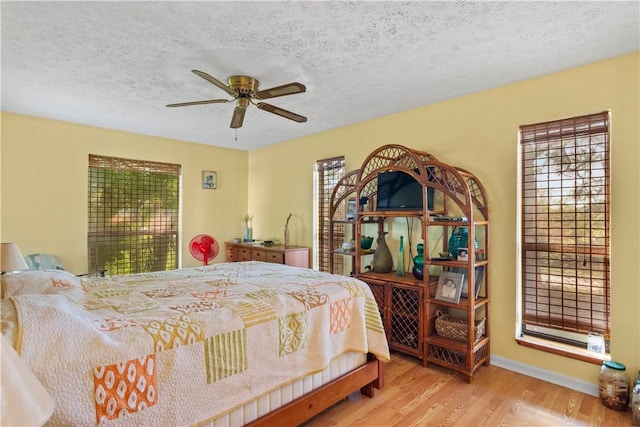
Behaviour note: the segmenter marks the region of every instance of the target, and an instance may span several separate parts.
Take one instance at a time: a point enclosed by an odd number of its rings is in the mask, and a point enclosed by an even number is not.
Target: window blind
[[[522,317],[523,333],[537,334],[561,341],[572,341],[565,332],[585,335],[591,331],[603,333],[608,340],[610,332],[610,227],[609,113],[601,113],[520,127],[522,194],[521,218],[522,264]]]
[[[173,269],[178,268],[179,216],[179,183],[181,172],[181,165],[138,160],[126,159],[95,155],[89,155],[88,180],[88,237],[89,271],[106,270],[106,274],[116,275]]]
[[[331,195],[333,189],[345,172],[345,161],[343,156],[316,161],[316,165],[318,188],[317,203],[318,215],[318,267],[320,271],[328,272],[330,267],[329,257],[331,256],[329,246],[330,209]],[[334,267],[336,271],[343,271],[343,259],[335,260]],[[333,236],[337,239],[344,239],[344,229],[341,236],[339,232]]]

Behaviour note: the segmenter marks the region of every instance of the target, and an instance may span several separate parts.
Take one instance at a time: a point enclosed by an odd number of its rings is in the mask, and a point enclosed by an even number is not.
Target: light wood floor
[[[432,364],[425,368],[418,359],[392,352],[392,360],[385,367],[385,388],[377,390],[374,399],[369,399],[356,392],[303,425],[306,427],[349,426],[399,426],[607,426],[631,426],[631,413],[611,410],[601,404],[598,397],[591,396],[494,366],[482,367],[477,372],[472,384],[466,383],[466,377]]]

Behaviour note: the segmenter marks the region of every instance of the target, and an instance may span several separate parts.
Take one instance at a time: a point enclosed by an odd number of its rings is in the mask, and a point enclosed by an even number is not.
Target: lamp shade
[[[0,243],[0,270],[2,273],[11,271],[24,270],[28,270],[29,268],[16,243]]]
[[[55,404],[54,400],[23,360],[17,353],[6,338],[2,334],[0,347],[1,359],[1,378],[0,395],[1,403],[0,426],[41,426],[47,421],[54,411]]]

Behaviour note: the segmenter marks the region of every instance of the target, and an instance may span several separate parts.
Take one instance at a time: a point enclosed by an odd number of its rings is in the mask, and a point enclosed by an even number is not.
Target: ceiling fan
[[[302,84],[295,82],[290,83],[264,90],[258,90],[259,86],[259,81],[254,78],[247,76],[232,76],[228,78],[228,85],[206,73],[198,70],[192,70],[193,73],[208,81],[229,94],[234,99],[218,99],[168,104],[167,107],[175,107],[230,102],[235,100],[237,103],[231,121],[230,127],[236,129],[241,127],[243,123],[246,110],[250,103],[256,106],[260,109],[300,123],[306,122],[307,118],[298,114],[283,109],[264,102],[255,102],[255,100],[261,100],[299,93],[306,92],[306,87]]]

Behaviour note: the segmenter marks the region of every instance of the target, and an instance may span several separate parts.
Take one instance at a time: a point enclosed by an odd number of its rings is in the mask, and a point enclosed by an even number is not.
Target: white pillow
[[[6,298],[18,295],[29,294],[50,294],[69,289],[73,287],[81,287],[80,279],[71,273],[61,270],[35,270],[9,274],[1,275],[1,298]]]

